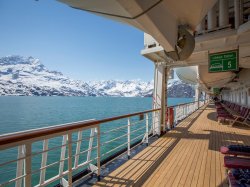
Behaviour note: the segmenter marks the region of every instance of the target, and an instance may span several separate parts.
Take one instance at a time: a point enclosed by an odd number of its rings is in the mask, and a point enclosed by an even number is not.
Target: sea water
[[[144,98],[138,97],[124,98],[126,97],[25,97],[5,96],[0,98],[0,134],[11,133],[26,130],[67,123],[92,119],[101,119],[152,109],[152,98],[148,97]],[[119,147],[121,148],[107,153],[111,150],[122,144],[126,143],[127,139],[126,135],[127,127],[116,132],[108,133],[101,136],[101,142],[106,142],[120,136],[121,138],[108,144],[104,144],[101,149],[101,153],[105,155],[101,158],[107,157],[126,146],[126,145]],[[0,183],[7,180],[15,177],[16,162],[0,167]],[[127,125],[127,119],[122,119],[122,120],[106,123],[101,125],[101,132],[109,131],[117,127]],[[17,153],[17,147],[12,150],[4,151],[0,151],[0,164],[4,162],[16,159]],[[53,163],[60,160],[60,154],[61,148],[48,152],[48,159],[47,164]],[[132,132],[141,127],[142,129],[131,135],[131,139],[138,140],[135,138],[145,132],[145,122],[140,122],[142,123],[130,128]],[[193,98],[168,98],[168,105],[176,105],[181,103],[185,103],[193,101]],[[32,171],[38,171],[41,166],[41,154],[38,154],[32,157]],[[53,167],[46,169],[46,179],[56,175],[58,173],[59,165],[58,163],[53,169]],[[61,144],[62,140],[62,136],[60,136],[49,140],[49,148],[55,147]],[[42,141],[32,144],[32,155],[42,150]],[[32,184],[34,185],[39,182],[39,171],[32,176]],[[88,140],[82,142],[82,151],[88,149]],[[79,161],[82,162],[86,159],[87,153],[82,154]],[[90,131],[88,130],[83,132],[83,137],[89,137]],[[92,150],[91,158],[95,158],[96,154],[96,150]],[[77,135],[76,132],[73,136],[73,141],[77,141]],[[131,123],[139,119],[131,118]],[[64,162],[65,168],[67,168],[67,161]],[[94,147],[96,144],[96,140],[94,140]],[[73,144],[73,151],[75,148],[75,144]],[[13,183],[8,186],[13,186]]]

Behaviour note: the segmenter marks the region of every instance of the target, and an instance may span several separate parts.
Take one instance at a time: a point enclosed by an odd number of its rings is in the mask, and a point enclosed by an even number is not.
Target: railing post
[[[183,111],[182,119],[186,118],[185,117],[185,112],[186,114],[185,110],[186,112],[186,106],[184,105],[182,105]]]
[[[188,105],[185,105],[185,117],[184,118],[188,117],[187,116],[188,110]]]
[[[131,130],[130,127],[131,129],[130,118],[128,118],[128,123],[127,136],[127,155],[129,160],[130,158],[130,134]]]
[[[76,154],[74,164],[74,168],[77,168],[78,167],[79,159],[80,156],[79,155],[81,146],[82,138],[82,131],[79,131],[78,134],[77,142],[76,149]]]
[[[64,162],[66,151],[67,135],[63,135],[62,145],[61,150],[60,160],[59,169],[59,174],[58,172],[59,177],[61,177],[63,173],[64,167]],[[65,181],[62,177],[61,182],[62,186],[65,182]]]
[[[43,167],[45,167],[47,163],[47,159],[48,151],[47,153],[48,147],[48,139],[45,139],[43,142],[43,149],[44,153],[43,151],[42,156],[41,168],[43,168],[45,169],[42,169],[40,172],[40,180],[39,184],[41,185],[45,182],[46,168]]]
[[[161,111],[158,111],[158,121],[157,132],[157,136],[160,137],[161,133]],[[161,110],[162,110],[162,109],[161,108]]]
[[[148,127],[149,121],[148,113],[146,113],[146,145],[148,146],[149,141],[148,143],[149,134],[149,131]]]
[[[167,118],[166,122],[167,124],[167,130],[170,130],[171,129],[170,124],[170,108],[168,107],[166,107],[166,113],[167,115],[165,119]]]
[[[101,147],[100,136],[101,132],[100,131],[100,124],[98,124],[97,129],[97,166],[98,170],[97,173],[97,177],[98,181],[100,181],[101,173],[101,150],[100,145]]]
[[[156,124],[156,120],[159,120],[157,118],[157,114],[155,110],[152,114],[153,114],[152,123],[152,127],[151,127],[153,135],[154,137],[156,134],[156,129],[155,131]]]
[[[25,171],[24,186],[27,187],[31,187],[31,167],[32,163],[31,154],[32,153],[31,148],[32,150],[31,145],[31,143],[27,143],[26,145],[25,143]]]
[[[90,136],[88,149],[87,156],[87,161],[88,163],[91,159],[91,155],[92,151],[93,143],[95,133],[95,129],[97,128],[91,128]]]
[[[68,135],[68,158],[69,156],[68,161],[68,185],[71,186],[72,186],[72,134],[71,131]]]
[[[21,159],[19,158],[24,158],[25,156],[25,147],[24,145],[20,145],[19,147],[18,145],[18,157],[16,157],[21,160],[18,160],[17,162],[16,177],[17,178],[23,175],[23,169],[24,163],[24,159]],[[21,178],[17,180],[15,186],[16,187],[21,187],[22,185],[22,178]]]

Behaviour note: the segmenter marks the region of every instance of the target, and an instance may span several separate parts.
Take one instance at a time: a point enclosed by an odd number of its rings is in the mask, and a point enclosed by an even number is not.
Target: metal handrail
[[[14,143],[31,139],[50,135],[58,133],[62,133],[66,131],[73,131],[81,128],[85,128],[89,127],[103,123],[110,122],[112,121],[126,118],[143,114],[147,113],[162,110],[159,108],[157,109],[147,110],[145,111],[134,113],[118,116],[110,118],[107,118],[99,120],[95,120],[88,122],[81,122],[69,123],[63,124],[59,126],[54,126],[37,129],[30,130],[12,133],[8,134],[0,135],[0,146],[5,145],[10,143]]]
[[[165,106],[169,107],[176,107],[190,104],[197,103],[201,101],[206,101],[210,99],[206,99],[204,100],[195,101],[184,103],[179,104],[175,105],[166,106],[168,105]]]

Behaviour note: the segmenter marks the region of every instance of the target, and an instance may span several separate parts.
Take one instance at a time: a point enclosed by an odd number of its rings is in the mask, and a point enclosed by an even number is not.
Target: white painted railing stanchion
[[[48,139],[45,139],[43,142],[43,150],[42,157],[41,168],[43,168],[45,169],[42,169],[40,172],[40,180],[39,184],[42,185],[45,181],[46,172],[46,168],[43,167],[45,167],[47,163],[47,158],[48,154],[47,149],[48,151]]]
[[[26,187],[31,187],[31,167],[32,161],[31,156],[32,150],[31,152],[32,147],[31,149],[31,143],[26,143],[25,146],[25,170],[24,185]]]
[[[157,127],[157,132],[156,133],[159,138],[161,131],[160,133],[161,127],[161,115],[160,117],[161,113],[162,112],[157,111],[157,124],[158,122]]]
[[[72,186],[72,134],[71,131],[68,135],[68,186]]]
[[[63,135],[62,145],[61,150],[60,160],[59,169],[59,178],[63,173],[64,167],[64,163],[66,151],[67,135]],[[62,186],[63,184],[65,180],[64,181],[62,177],[61,182]]]
[[[127,133],[127,154],[129,160],[130,158],[130,137],[131,127],[130,118],[128,118],[128,121],[127,126],[128,124]]]
[[[149,120],[148,113],[146,113],[146,143],[147,147],[149,142],[148,140],[149,136],[149,130],[148,126],[149,124]]]
[[[91,128],[90,136],[89,143],[88,151],[87,156],[87,161],[88,163],[91,159],[91,155],[93,144],[94,137],[95,131],[96,128]]]
[[[20,158],[26,157],[25,156],[25,152],[24,154],[25,148],[25,146],[24,145],[20,145],[19,147],[18,145],[18,155],[17,159],[19,159],[21,160],[19,160],[17,162],[16,177],[17,178],[23,175],[24,167],[23,169],[24,165],[24,159],[20,159]],[[16,187],[21,187],[22,185],[22,181],[23,179],[21,178],[17,180],[15,186]]]
[[[75,156],[76,154],[74,164],[74,168],[77,168],[78,166],[79,160],[79,156],[81,155],[79,155],[81,147],[82,139],[81,141],[82,137],[82,131],[79,131],[78,134],[77,142]]]
[[[98,181],[100,181],[101,173],[101,143],[100,136],[101,134],[100,129],[101,131],[100,126],[100,124],[98,124],[97,129],[97,169],[98,167],[97,175]]]

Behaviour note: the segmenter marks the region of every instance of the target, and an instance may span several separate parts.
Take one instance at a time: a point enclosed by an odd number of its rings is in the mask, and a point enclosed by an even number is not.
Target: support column
[[[234,0],[234,8],[235,22],[235,29],[238,29],[240,24],[240,8],[239,4],[240,6],[240,1],[238,0]]]
[[[209,10],[207,17],[208,30],[214,29],[216,26],[216,6],[213,7],[213,8]]]
[[[198,87],[198,86],[197,84],[195,91],[195,102],[197,102],[197,108],[201,107],[199,106],[200,96],[200,91]]]
[[[167,109],[168,111],[168,105],[167,94],[168,86],[167,88],[168,83],[169,75],[170,77],[171,69],[169,67],[165,67],[165,82],[164,86],[165,88],[165,92],[163,96],[165,99],[164,104],[165,102],[165,113],[163,114],[164,116],[164,121],[162,122],[165,122],[161,124],[163,124],[163,128],[162,131],[165,132],[167,128],[169,130],[171,129],[170,125],[169,121],[170,123],[169,119],[167,122],[166,115],[167,111],[168,113]],[[170,114],[168,114],[168,119],[170,118]]]
[[[239,23],[240,25],[243,24],[243,0],[239,0]]]
[[[206,93],[206,95],[205,99],[208,100],[210,96],[210,95]],[[207,100],[207,102],[208,102],[208,101]]]
[[[200,33],[201,32],[205,30],[205,18],[203,18],[198,26],[197,25],[196,31]]]
[[[219,27],[225,26],[229,24],[229,17],[228,4],[228,0],[219,0]]]
[[[160,117],[161,118],[156,120],[156,116],[154,116],[153,121],[153,128],[155,133],[159,135],[161,134],[161,131],[165,131],[166,129],[166,117],[165,119],[166,111],[166,84],[167,80],[166,79],[167,71],[165,65],[156,63],[155,65],[154,82],[153,102],[153,109],[160,108],[161,108]],[[159,120],[159,124],[158,121],[158,120]]]

